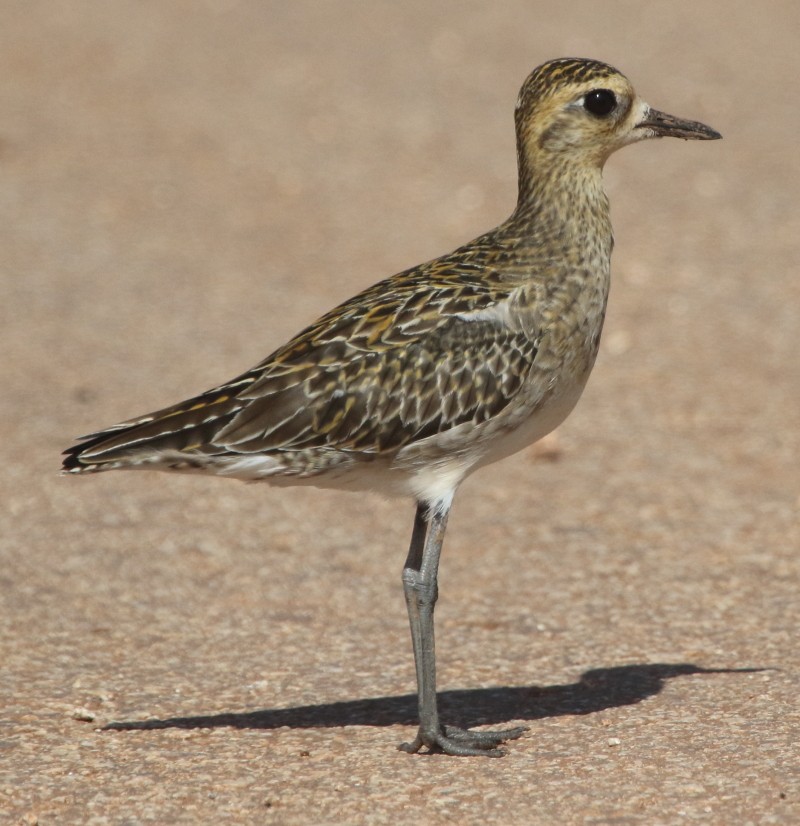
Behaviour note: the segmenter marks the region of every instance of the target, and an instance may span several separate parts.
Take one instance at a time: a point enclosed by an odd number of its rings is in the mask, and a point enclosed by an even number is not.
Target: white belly
[[[403,475],[405,492],[422,501],[432,502],[444,497],[453,491],[464,478],[479,468],[507,457],[531,445],[551,432],[563,422],[575,406],[585,386],[589,370],[582,376],[568,382],[562,378],[558,385],[538,399],[522,399],[494,419],[479,425],[463,425],[401,450],[388,473]]]

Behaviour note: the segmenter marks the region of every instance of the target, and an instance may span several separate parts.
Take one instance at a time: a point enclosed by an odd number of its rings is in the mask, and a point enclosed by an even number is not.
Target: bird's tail
[[[243,402],[221,389],[216,389],[177,405],[123,422],[79,438],[77,443],[64,451],[62,470],[69,473],[83,473],[122,468],[131,468],[161,463],[174,465],[176,457],[185,457],[188,462],[193,454],[206,456],[225,451],[213,445],[213,434],[231,420],[241,408]]]

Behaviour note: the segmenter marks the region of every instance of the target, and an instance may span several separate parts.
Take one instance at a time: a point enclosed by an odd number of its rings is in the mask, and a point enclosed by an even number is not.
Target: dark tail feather
[[[161,451],[178,451],[201,448],[210,453],[222,452],[222,449],[214,449],[213,436],[234,417],[241,407],[241,402],[227,395],[209,393],[150,415],[131,420],[80,438],[78,443],[63,452],[62,470],[69,473],[96,471],[125,466],[133,466],[155,456]]]

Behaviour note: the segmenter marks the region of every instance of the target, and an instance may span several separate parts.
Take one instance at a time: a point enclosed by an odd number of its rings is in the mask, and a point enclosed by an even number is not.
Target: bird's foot
[[[464,729],[452,726],[443,726],[438,731],[426,732],[421,727],[413,743],[404,743],[399,746],[400,750],[409,753],[418,753],[424,746],[428,753],[441,753],[459,756],[477,756],[502,757],[508,752],[498,747],[507,741],[517,739],[526,731],[528,727],[516,727],[508,729],[483,731]]]

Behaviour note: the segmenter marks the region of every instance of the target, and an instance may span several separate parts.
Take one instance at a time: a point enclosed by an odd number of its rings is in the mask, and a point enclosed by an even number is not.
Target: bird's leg
[[[449,726],[442,726],[439,721],[436,691],[436,670],[433,614],[438,594],[437,576],[439,560],[451,502],[450,497],[432,505],[418,504],[410,546],[403,572],[403,584],[410,624],[417,676],[420,725],[414,742],[402,744],[399,749],[414,754],[424,746],[431,752],[440,751],[451,755],[470,756],[502,756],[505,752],[497,747],[506,740],[518,738],[526,729],[516,728],[500,731],[472,731]]]
[[[433,629],[433,613],[438,593],[437,572],[441,541],[429,552],[434,533],[429,524],[430,514],[426,505],[418,503],[410,546],[402,577],[406,603],[410,624],[417,679],[420,726],[416,740],[411,744],[401,744],[401,749],[412,753],[417,752],[423,744],[431,748],[433,741],[440,731],[436,693],[436,680],[435,645]],[[441,535],[443,535],[447,517],[447,513],[436,521]],[[430,575],[430,553],[436,554],[432,575]],[[429,564],[426,569],[427,581],[423,578],[423,562],[426,556]]]

